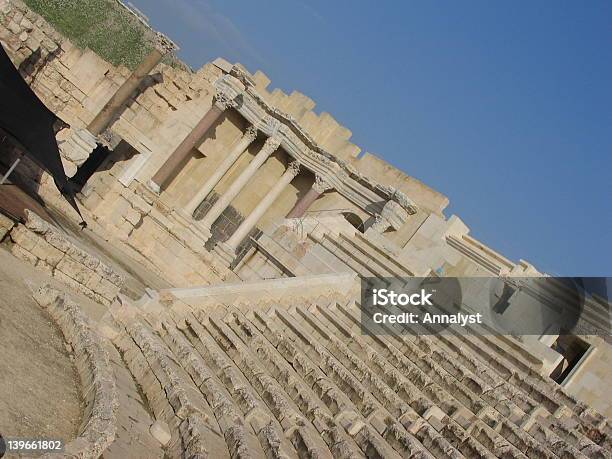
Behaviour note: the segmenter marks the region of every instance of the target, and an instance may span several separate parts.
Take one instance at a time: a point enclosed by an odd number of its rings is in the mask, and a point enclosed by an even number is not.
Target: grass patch
[[[153,48],[153,33],[114,0],[24,0],[27,6],[47,20],[56,30],[69,39],[77,46],[81,48],[89,48],[105,60],[116,66],[121,65],[131,69],[135,68]],[[163,61],[175,66],[182,64],[173,56]]]

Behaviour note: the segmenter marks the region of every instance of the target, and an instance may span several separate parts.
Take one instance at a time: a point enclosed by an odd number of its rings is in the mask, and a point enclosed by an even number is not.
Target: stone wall
[[[0,213],[0,242],[7,236],[15,224],[12,219]]]
[[[78,246],[53,226],[49,224],[28,210],[26,210],[28,217],[26,224],[19,224],[10,231],[11,251],[15,256],[49,273],[75,291],[82,294],[104,305],[110,305],[117,295],[124,283],[124,279],[110,267]]]
[[[117,179],[112,168],[109,174],[102,174],[95,180],[95,186],[87,186],[83,191],[82,205],[86,220],[97,223],[96,231],[112,242],[134,252],[138,260],[153,271],[160,274],[173,285],[178,286],[199,285],[222,279],[230,275],[227,269],[215,263],[211,256],[197,240],[194,235],[178,225],[172,218],[172,211],[159,201],[154,201],[152,193],[136,180],[128,187],[123,186]]]
[[[85,127],[95,116],[129,74],[126,68],[114,67],[89,50],[80,50],[58,34],[38,15],[28,10],[20,0],[2,0],[0,12],[0,38],[17,66],[29,59],[37,62],[38,68],[31,78],[32,87],[45,103],[65,121],[75,128]],[[132,178],[148,179],[196,124],[202,115],[210,108],[213,94],[212,82],[221,74],[220,66],[229,65],[220,58],[194,73],[159,64],[134,95],[111,130],[131,144],[141,154],[151,158],[143,168],[133,167],[136,172]],[[352,133],[327,113],[315,114],[313,100],[295,91],[288,95],[279,90],[267,91],[269,79],[259,71],[253,75],[263,98],[299,121],[305,130],[325,149],[375,178],[391,180],[401,190],[418,190],[414,199],[421,207],[438,212],[446,205],[446,198],[410,177],[404,175],[380,159],[368,154],[363,158],[357,158],[360,148],[349,142]],[[243,122],[230,119],[225,121],[197,149],[205,158],[197,158],[185,169],[198,168],[191,180],[203,179],[235,141],[237,129],[244,129]],[[291,208],[300,189],[290,186],[278,200],[282,209]],[[260,180],[273,183],[280,166],[270,161],[259,175]],[[241,212],[248,212],[251,202],[260,196],[254,195],[252,199],[241,197],[237,206]],[[64,157],[68,175],[73,175],[76,169],[75,161]],[[124,171],[140,161],[136,157],[120,165]],[[67,130],[58,136],[61,142],[70,136]],[[186,199],[181,197],[183,191],[176,196],[179,201]],[[34,60],[38,52],[43,58]],[[270,215],[265,215],[264,221],[270,220]]]

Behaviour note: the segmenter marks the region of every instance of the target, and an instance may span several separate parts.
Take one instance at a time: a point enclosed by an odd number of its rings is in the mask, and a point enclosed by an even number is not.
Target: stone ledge
[[[99,458],[116,437],[116,414],[118,406],[115,377],[109,362],[108,356],[100,337],[94,333],[88,318],[81,311],[79,306],[60,292],[46,285],[34,293],[33,297],[50,315],[61,331],[67,343],[71,346],[76,357],[75,363],[82,385],[82,391],[86,404],[83,421],[79,430],[79,436],[67,444],[62,454],[48,454],[41,457],[47,458],[64,457]]]
[[[11,252],[17,257],[47,272],[69,286],[74,290],[106,306],[110,305],[119,292],[124,283],[124,278],[112,268],[96,257],[81,249],[55,228],[30,211],[26,210],[27,220],[25,225],[19,224],[11,230],[10,235],[12,242]]]

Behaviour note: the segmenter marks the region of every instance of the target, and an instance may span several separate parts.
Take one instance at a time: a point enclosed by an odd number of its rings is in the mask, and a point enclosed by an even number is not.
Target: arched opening
[[[360,232],[364,234],[365,228],[365,226],[363,221],[359,216],[352,212],[343,212],[342,214],[347,221]]]

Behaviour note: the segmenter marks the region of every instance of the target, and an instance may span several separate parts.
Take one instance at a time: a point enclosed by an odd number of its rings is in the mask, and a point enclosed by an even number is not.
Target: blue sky
[[[352,141],[450,197],[446,215],[458,214],[471,229],[471,234],[514,261],[524,258],[550,274],[612,276],[612,28],[612,1],[520,1],[426,1],[186,0],[131,0],[149,18],[152,25],[170,36],[182,47],[178,55],[195,69],[218,56],[243,64],[252,72],[260,68],[272,81],[271,86],[290,92],[295,89],[317,101],[317,111],[326,111],[354,132]]]

